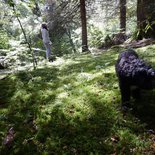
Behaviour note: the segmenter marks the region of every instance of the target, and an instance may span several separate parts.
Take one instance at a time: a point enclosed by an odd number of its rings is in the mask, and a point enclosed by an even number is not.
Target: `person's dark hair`
[[[47,25],[48,24],[42,24],[42,28],[48,30]]]

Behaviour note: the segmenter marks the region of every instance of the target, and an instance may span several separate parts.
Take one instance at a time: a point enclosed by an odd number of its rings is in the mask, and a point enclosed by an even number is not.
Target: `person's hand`
[[[52,45],[52,42],[49,42],[49,45]]]

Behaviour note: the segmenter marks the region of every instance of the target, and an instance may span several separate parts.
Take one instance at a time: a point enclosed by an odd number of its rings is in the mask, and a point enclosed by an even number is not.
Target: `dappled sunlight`
[[[124,1],[113,0],[101,1],[97,0],[91,1],[82,0],[78,1],[74,0],[49,0],[43,1],[31,0],[1,0],[0,3],[0,106],[0,155],[132,155],[141,155],[146,154],[153,155],[155,151],[155,89],[147,91],[141,91],[142,95],[140,100],[134,99],[134,91],[132,91],[130,103],[132,108],[123,107],[122,96],[121,81],[116,74],[115,65],[118,61],[118,57],[121,51],[133,48],[144,61],[149,64],[155,69],[155,28],[155,24],[154,20],[155,14],[151,0],[147,2],[134,0]],[[153,71],[148,68],[148,75],[153,76]],[[145,12],[144,18],[139,17]],[[128,88],[125,86],[125,92]],[[141,25],[138,23],[145,23]]]
[[[63,68],[63,65],[67,66],[68,65],[76,64],[79,62],[77,62],[72,59],[66,59],[62,57],[59,57],[56,59],[57,60],[51,63],[53,66],[58,66],[62,68]]]
[[[100,66],[96,66],[94,69],[94,71],[92,73],[82,72],[77,75],[76,79],[79,81],[89,81],[94,79],[98,77],[103,77],[104,79],[104,75],[110,74],[114,72],[114,67],[110,67],[107,69],[104,67]]]
[[[94,79],[96,77],[94,75],[89,73],[86,73],[82,72],[84,73],[79,73],[79,76],[78,74],[76,78],[77,80],[78,81],[82,81],[80,82],[84,81],[88,81]]]
[[[151,65],[155,66],[155,45],[150,45],[137,49],[137,51],[140,55],[140,57],[150,64],[151,62]]]
[[[122,137],[119,144],[122,146],[126,134],[130,135],[131,139],[127,139],[129,146],[130,143],[135,144],[134,138],[137,137],[135,131],[139,126],[134,121],[134,119],[132,115],[133,122],[131,116],[124,119],[122,114],[118,111],[118,107],[120,104],[120,96],[117,78],[115,72],[114,66],[118,53],[110,51],[112,53],[104,53],[97,57],[93,58],[89,55],[80,55],[73,58],[59,58],[55,61],[51,63],[45,61],[35,70],[27,70],[16,73],[3,79],[5,83],[1,86],[4,90],[3,95],[7,94],[4,103],[8,103],[4,107],[0,107],[1,121],[0,125],[4,128],[2,131],[6,133],[8,126],[14,126],[17,133],[16,140],[23,144],[23,150],[30,146],[30,144],[40,149],[40,153],[45,148],[52,149],[57,152],[61,152],[56,149],[62,147],[65,153],[67,148],[71,153],[72,144],[76,144],[75,148],[83,153],[83,150],[95,149],[97,147],[102,154],[105,150],[105,148],[113,147],[114,143],[110,140],[112,135]],[[141,147],[140,139],[138,136],[137,143],[137,147]],[[129,127],[125,127],[130,123]],[[117,147],[117,142],[114,146]],[[18,145],[15,147],[19,147],[19,143]],[[126,131],[129,128],[130,130]]]
[[[57,95],[58,100],[59,99],[67,98],[69,94],[67,92],[63,92]]]
[[[94,113],[94,110],[88,102],[89,101],[82,96],[80,97],[75,96],[77,97],[73,96],[75,97],[69,97],[71,98],[64,99],[65,103],[65,105],[63,105],[64,109],[63,107],[63,112],[65,116],[69,119],[73,119],[73,120],[79,117],[80,121],[81,121],[89,117],[90,115],[91,117]]]

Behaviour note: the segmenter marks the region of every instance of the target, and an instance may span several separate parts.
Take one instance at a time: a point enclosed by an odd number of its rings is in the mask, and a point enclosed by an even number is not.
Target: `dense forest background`
[[[21,44],[28,43],[29,48],[39,48],[43,49],[43,45],[41,39],[40,29],[41,23],[46,22],[50,30],[50,34],[53,45],[53,51],[55,55],[60,56],[67,54],[77,53],[80,52],[82,46],[82,51],[87,51],[93,47],[97,48],[101,47],[105,48],[112,45],[122,43],[128,39],[131,38],[140,40],[144,38],[150,38],[154,37],[154,8],[154,1],[144,2],[140,0],[138,1],[115,0],[105,1],[56,1],[52,0],[42,1],[18,1],[8,0],[6,1],[1,1],[1,35],[2,39],[0,45],[1,48],[9,48],[9,39],[20,41]],[[117,34],[121,32],[124,34]]]
[[[146,154],[153,155],[155,152],[155,107],[154,103],[155,97],[155,90],[143,92],[143,97],[141,101],[130,100],[135,109],[125,114],[120,111],[120,92],[114,67],[119,53],[126,49],[133,49],[148,63],[155,68],[155,0],[149,0],[145,1],[141,0],[0,0],[0,106],[0,154],[4,155],[25,154],[74,155],[98,155],[107,154],[111,155],[132,154]],[[48,62],[45,58],[45,48],[43,44],[40,30],[42,23],[47,23],[52,43],[52,50],[53,62]]]
[[[89,48],[102,46],[103,43],[106,36],[111,36],[121,31],[126,29],[126,33],[131,36],[135,32],[136,34],[136,5],[134,5],[137,1],[128,1],[123,4],[128,11],[121,13],[125,15],[122,15],[120,19],[120,9],[119,1],[82,1],[54,1],[49,1],[1,1],[1,37],[4,36],[6,41],[1,43],[2,48],[8,48],[9,44],[8,37],[12,37],[14,41],[15,40],[20,40],[23,44],[26,38],[22,32],[22,27],[24,31],[28,41],[32,47],[39,48],[43,48],[42,42],[40,36],[40,27],[42,22],[47,22],[49,27],[54,48],[53,51],[56,55],[73,54],[71,53],[79,52],[82,44],[87,44],[85,37],[88,37]],[[82,8],[80,12],[80,5],[83,6],[86,10],[86,14],[83,15],[83,8]],[[88,33],[83,31],[86,25]],[[83,24],[83,23],[83,21],[87,20],[87,22]],[[128,23],[123,26],[123,22]],[[81,36],[85,36],[81,41]],[[121,27],[120,25],[120,21],[121,19]],[[87,33],[86,35],[83,33]]]

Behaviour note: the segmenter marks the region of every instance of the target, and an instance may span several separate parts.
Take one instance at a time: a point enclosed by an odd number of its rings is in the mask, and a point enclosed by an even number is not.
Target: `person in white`
[[[41,27],[41,32],[44,45],[46,49],[46,59],[49,60],[50,60],[51,54],[51,44],[52,44],[49,37],[49,32],[46,24],[42,24]]]

